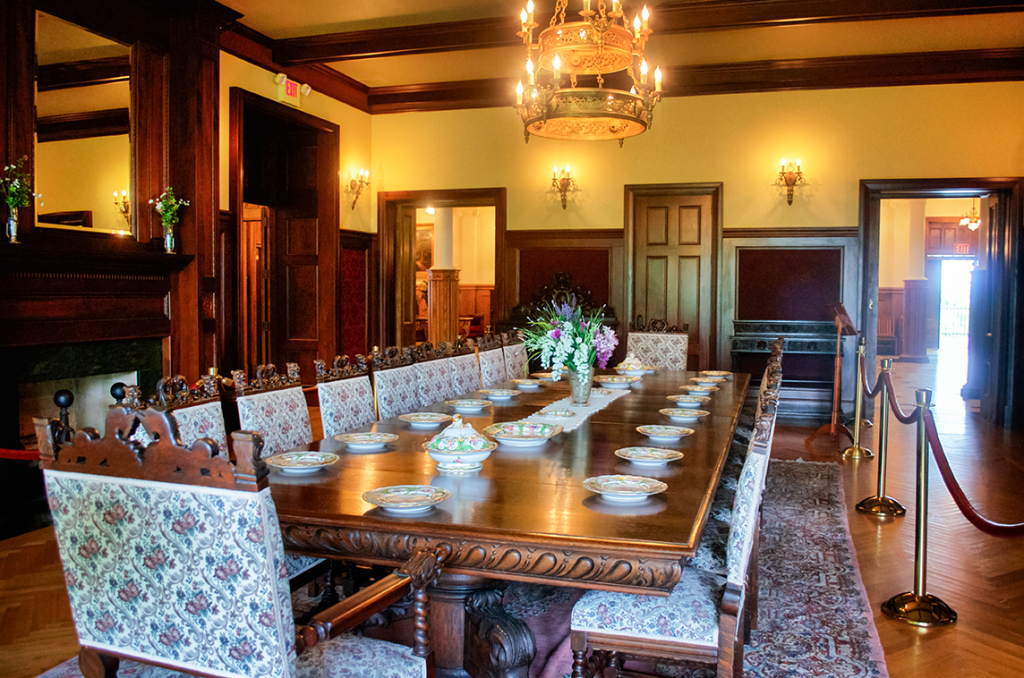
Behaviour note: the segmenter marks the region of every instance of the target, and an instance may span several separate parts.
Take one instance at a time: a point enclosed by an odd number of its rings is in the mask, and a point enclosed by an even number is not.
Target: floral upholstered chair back
[[[219,452],[225,456],[228,452],[227,435],[217,377],[209,374],[203,375],[198,389],[191,389],[182,375],[160,379],[157,384],[157,392],[154,397],[156,407],[172,411],[181,442],[186,447],[190,447],[197,440],[204,438],[213,439],[217,444]]]
[[[754,541],[765,474],[769,455],[753,452],[748,454],[740,475],[733,506],[733,520],[729,534],[727,548],[727,579],[730,583],[743,586]]]
[[[79,431],[70,442],[62,441],[51,423],[36,419],[48,498],[76,629],[83,652],[96,651],[206,675],[288,677],[295,675],[294,629],[288,581],[283,572],[284,551],[275,509],[266,480],[266,467],[260,459],[262,442],[258,433],[233,433],[239,463],[237,468],[205,442],[188,449],[174,446],[167,414],[153,409],[139,412],[114,405],[108,415],[104,439],[93,430]],[[138,416],[155,442],[144,448],[126,437]]]
[[[456,344],[453,357],[449,358],[452,376],[452,387],[456,396],[461,396],[470,392],[480,390],[483,386],[479,360],[475,352],[472,340],[459,340]]]
[[[686,326],[679,332],[675,326],[669,328],[664,320],[652,320],[646,326],[639,317],[629,332],[627,338],[627,353],[631,353],[645,365],[652,366],[667,370],[687,370],[688,336]]]
[[[368,374],[369,368],[365,356],[357,355],[354,363],[350,362],[348,356],[336,356],[330,368],[321,360],[314,360],[321,417],[325,437],[330,437],[374,422],[376,418],[372,388]]]
[[[236,390],[240,425],[242,429],[260,432],[265,442],[264,456],[271,456],[312,442],[312,432],[309,413],[299,376],[298,365],[288,362],[286,375],[278,375],[274,364],[261,365],[257,367],[255,382],[250,383],[244,371],[240,370],[231,371]]]
[[[452,385],[451,366],[448,357],[448,345],[444,342],[440,342],[435,348],[430,342],[426,342],[420,346],[415,368],[420,407],[424,407],[453,398],[456,395]]]
[[[527,375],[528,355],[525,344],[520,342],[507,344],[503,346],[503,354],[505,363],[506,375],[506,379],[524,378]]]
[[[496,335],[485,335],[477,340],[478,354],[483,388],[493,388],[508,379],[506,371],[501,338]]]
[[[414,365],[415,359],[413,351],[408,347],[400,350],[396,347],[389,347],[382,352],[376,350],[373,355],[373,371],[374,395],[377,407],[378,419],[385,419],[413,411],[419,408],[420,401],[417,372]]]

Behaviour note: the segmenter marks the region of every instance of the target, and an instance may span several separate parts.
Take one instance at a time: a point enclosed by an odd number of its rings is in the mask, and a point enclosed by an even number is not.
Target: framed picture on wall
[[[432,265],[432,242],[433,224],[416,224],[415,239],[414,260],[416,265],[417,271],[427,271]]]

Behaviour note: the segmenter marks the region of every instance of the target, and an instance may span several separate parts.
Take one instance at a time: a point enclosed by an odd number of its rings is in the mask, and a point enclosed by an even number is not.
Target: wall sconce
[[[131,222],[130,220],[131,208],[129,198],[129,193],[126,191],[121,191],[120,194],[115,190],[113,193],[114,203],[121,215],[130,226]]]
[[[350,179],[349,184],[349,192],[354,194],[352,205],[352,209],[354,210],[357,201],[363,189],[369,186],[369,172],[364,169],[360,169],[357,178]]]
[[[564,211],[567,206],[567,193],[571,190],[578,190],[578,186],[571,174],[571,168],[567,165],[564,170],[559,170],[556,165],[553,169],[553,174],[551,180],[552,187],[559,192],[561,199],[561,204]]]
[[[781,168],[775,183],[781,186],[785,186],[787,190],[787,204],[792,206],[794,189],[797,185],[805,183],[801,168],[801,162],[798,158],[795,164],[791,162],[788,164],[784,157],[781,161]]]

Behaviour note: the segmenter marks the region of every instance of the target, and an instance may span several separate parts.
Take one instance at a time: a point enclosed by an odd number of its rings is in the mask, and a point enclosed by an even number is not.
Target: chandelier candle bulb
[[[521,20],[522,29],[523,33],[527,33],[527,19],[528,17],[525,9],[523,9],[520,16]]]
[[[662,92],[662,74],[659,66],[655,71],[655,87],[657,92]]]
[[[534,22],[534,4],[532,0],[529,0],[526,7],[528,22],[531,27]]]
[[[516,93],[517,97],[517,105],[522,105],[523,97],[523,93],[524,89],[521,81],[517,83]]]
[[[641,30],[646,31],[648,28],[648,22],[650,14],[646,5],[643,8],[641,15],[642,22],[641,25]]]
[[[535,84],[534,70],[534,66],[532,60],[528,58],[526,65],[526,70],[529,76],[530,86]]]
[[[553,80],[556,87],[558,87],[560,79],[561,60],[557,54],[556,54],[553,61]]]
[[[641,76],[640,80],[642,85],[647,84],[648,74],[648,68],[647,64],[644,59],[641,63],[640,68]]]
[[[584,12],[590,12],[591,8],[591,4],[590,0],[583,0],[583,4]]]
[[[640,35],[641,27],[640,15],[636,15],[634,19],[633,25],[634,29],[634,34],[635,38],[639,39]]]

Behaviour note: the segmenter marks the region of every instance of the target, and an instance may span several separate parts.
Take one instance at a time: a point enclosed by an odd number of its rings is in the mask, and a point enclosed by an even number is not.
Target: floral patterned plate
[[[486,389],[478,391],[490,400],[506,400],[519,395],[519,391],[512,389]]]
[[[630,447],[619,449],[615,451],[615,455],[638,465],[655,466],[661,466],[665,465],[669,462],[683,458],[683,453],[675,450],[649,447]]]
[[[622,375],[633,376],[641,376],[647,373],[647,370],[642,366],[638,368],[630,368],[616,367],[615,370],[618,374]]]
[[[731,379],[734,374],[728,371],[714,370],[706,370],[700,372],[701,375],[709,377],[718,377],[726,379]]]
[[[327,466],[335,463],[339,460],[339,456],[333,453],[314,451],[298,451],[296,452],[288,452],[271,456],[264,459],[267,464],[278,469],[283,473],[297,475],[314,473]]]
[[[667,487],[666,483],[650,478],[628,475],[607,475],[588,478],[583,483],[584,488],[593,492],[598,493],[607,501],[622,503],[644,501],[650,496],[665,491]]]
[[[591,395],[604,396],[610,396],[616,392],[607,388],[595,388],[591,390]]]
[[[388,443],[398,440],[399,436],[389,433],[369,432],[367,433],[355,433],[339,434],[334,436],[335,439],[346,444],[352,450],[359,451],[381,449]]]
[[[539,446],[563,430],[563,426],[534,422],[506,422],[491,425],[484,429],[484,433],[496,439],[501,444],[514,447],[526,447]]]
[[[362,499],[367,502],[373,504],[390,513],[401,514],[417,513],[426,511],[436,504],[446,500],[452,496],[452,492],[444,488],[426,485],[401,485],[378,488],[363,493]]]
[[[688,436],[693,434],[695,430],[687,428],[674,426],[656,425],[646,425],[637,427],[637,431],[642,434],[646,435],[656,442],[674,442],[683,437]]]
[[[647,365],[649,366],[645,366],[645,373],[648,374],[652,374],[657,372],[659,368],[656,366]]]
[[[553,374],[550,372],[538,372],[536,373],[531,373],[531,377],[538,380],[545,381],[549,381],[553,380]]]
[[[521,378],[512,380],[520,390],[537,390],[543,383],[543,379],[531,379]]]
[[[683,394],[681,395],[670,395],[666,397],[669,399],[675,401],[678,407],[696,409],[711,401],[711,397],[709,396]]]
[[[710,415],[710,412],[701,409],[687,408],[665,408],[658,411],[673,420],[688,423],[694,423],[705,417]]]
[[[469,413],[473,412],[477,412],[483,408],[492,404],[490,400],[470,399],[457,399],[453,400],[447,400],[446,404],[453,407],[456,411]]]
[[[689,380],[695,383],[700,384],[716,385],[724,382],[726,380],[721,377],[711,377],[702,376],[698,377],[693,377]]]
[[[452,419],[450,415],[432,412],[418,412],[399,415],[399,419],[408,423],[414,428],[433,428]]]
[[[537,414],[544,417],[555,418],[569,418],[575,416],[576,412],[570,410],[560,409],[553,410],[540,410]]]
[[[699,395],[705,395],[720,389],[716,386],[705,384],[686,384],[678,386],[678,388],[689,393]]]
[[[638,382],[641,378],[638,376],[614,375],[596,375],[593,379],[604,387],[614,389],[627,389],[634,383]]]

